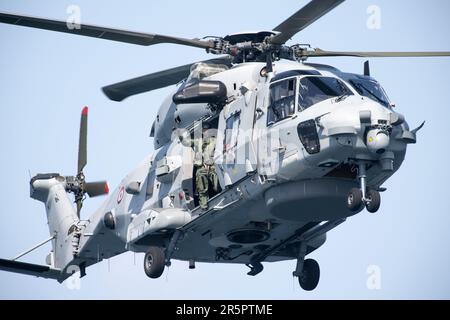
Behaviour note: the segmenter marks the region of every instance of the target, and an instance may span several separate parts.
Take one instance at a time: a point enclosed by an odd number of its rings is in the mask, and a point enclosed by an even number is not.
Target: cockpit
[[[365,78],[353,78],[348,80],[355,90],[361,95],[369,98],[385,106],[386,107],[390,107],[390,101],[386,93],[379,83],[373,79]]]
[[[295,112],[295,98],[296,86],[297,78],[292,78],[284,80],[275,83],[271,85],[270,90],[270,104],[268,110],[268,125],[282,120],[288,117],[293,115]]]
[[[308,108],[315,104],[331,98],[348,96],[353,94],[351,90],[340,80],[336,78],[330,77],[314,77],[305,77],[301,79],[299,85],[298,102],[299,110],[303,110]]]
[[[302,111],[318,103],[332,98],[343,99],[354,94],[344,82],[334,77],[319,76],[315,76],[293,77],[281,80],[274,83],[270,86],[270,92],[267,124],[270,125],[294,115],[297,110]]]

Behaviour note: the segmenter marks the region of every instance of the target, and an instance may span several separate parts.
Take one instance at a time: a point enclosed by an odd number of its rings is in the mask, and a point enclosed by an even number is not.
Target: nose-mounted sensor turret
[[[384,153],[390,142],[390,130],[387,128],[380,127],[376,127],[371,129],[370,129],[367,134],[366,140],[366,144],[369,150],[375,153],[380,154]]]

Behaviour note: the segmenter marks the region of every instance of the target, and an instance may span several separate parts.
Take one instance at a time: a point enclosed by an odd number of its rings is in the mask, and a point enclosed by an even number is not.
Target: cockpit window
[[[315,104],[328,99],[336,97],[345,97],[353,94],[349,88],[341,81],[339,79],[331,77],[305,77],[300,80],[299,89],[298,100],[299,110],[303,110],[308,108]]]
[[[378,102],[387,107],[390,105],[389,99],[386,94],[384,90],[379,83],[373,80],[365,79],[350,79],[350,83],[360,95],[365,96],[377,102]]]
[[[295,113],[295,100],[296,82],[296,78],[289,79],[274,83],[270,88],[270,104],[268,110],[268,125],[275,123],[288,117]]]

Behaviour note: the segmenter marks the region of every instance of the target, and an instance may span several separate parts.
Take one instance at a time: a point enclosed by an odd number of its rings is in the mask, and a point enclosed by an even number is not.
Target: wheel
[[[159,278],[162,274],[164,270],[165,264],[165,255],[163,250],[159,247],[150,247],[145,255],[144,260],[144,270],[147,276],[154,279]]]
[[[362,192],[360,189],[356,188],[352,188],[349,193],[348,195],[347,202],[347,206],[350,211],[355,212],[360,210],[363,204],[362,197]]]
[[[314,290],[317,286],[319,282],[320,276],[320,269],[319,265],[317,261],[313,259],[306,259],[304,262],[302,273],[298,278],[299,283],[302,289],[307,290],[305,291],[310,291]]]
[[[371,189],[369,189],[366,196],[368,201],[367,200],[366,207],[367,211],[373,213],[377,212],[379,208],[381,203],[381,199],[380,194],[378,191]]]

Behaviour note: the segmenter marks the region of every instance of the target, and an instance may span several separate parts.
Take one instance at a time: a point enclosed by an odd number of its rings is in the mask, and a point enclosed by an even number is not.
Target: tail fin
[[[76,238],[73,233],[76,231],[79,219],[66,191],[66,179],[58,174],[39,174],[32,178],[30,182],[31,186],[30,195],[33,199],[43,202],[45,205],[50,235],[55,236],[52,242],[52,251],[50,255],[49,263],[52,267],[63,270],[73,259],[76,251],[77,244],[72,243]]]
[[[63,176],[57,173],[39,174],[32,178],[30,182],[30,197],[44,203],[46,211],[50,235],[53,237],[52,244],[52,251],[47,259],[47,263],[50,267],[51,273],[43,272],[47,277],[54,278],[54,272],[60,271],[62,275],[57,277],[58,281],[67,277],[67,268],[72,261],[77,258],[82,226],[80,226],[80,211],[86,195],[93,197],[109,193],[109,188],[106,181],[86,182],[83,170],[87,162],[87,133],[88,107],[84,107],[81,114],[79,143],[78,154],[78,168],[76,176]],[[0,270],[4,270],[30,274],[35,265],[19,263],[13,260],[9,262],[5,260],[0,263]],[[75,209],[67,193],[73,193],[76,204],[76,209]],[[47,270],[46,267],[39,266],[40,270]],[[83,272],[84,266],[81,271]]]
[[[80,220],[80,211],[86,194],[93,197],[109,193],[109,188],[106,181],[86,182],[83,170],[87,163],[87,136],[88,114],[88,107],[84,107],[81,112],[79,142],[78,151],[78,167],[76,176],[62,176],[56,173],[44,174],[39,174],[32,178],[30,182],[31,186],[30,196],[35,199],[45,204],[50,235],[55,237],[52,245],[53,247],[48,260],[48,264],[55,268],[64,270],[68,265],[77,255],[80,236],[80,230],[78,223]],[[76,211],[74,208],[68,196],[68,192],[73,193],[76,204]]]

